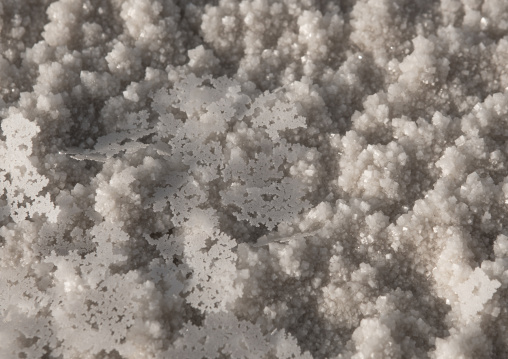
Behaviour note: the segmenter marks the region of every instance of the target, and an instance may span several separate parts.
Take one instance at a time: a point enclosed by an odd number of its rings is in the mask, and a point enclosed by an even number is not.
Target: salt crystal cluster
[[[23,0],[3,0],[0,9],[0,358],[284,358],[508,358],[508,2],[500,0],[281,0]]]

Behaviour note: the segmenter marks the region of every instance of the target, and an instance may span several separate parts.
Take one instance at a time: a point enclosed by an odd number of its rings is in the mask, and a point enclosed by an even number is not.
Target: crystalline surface
[[[39,0],[3,0],[0,9],[0,358],[286,358],[508,358],[508,4],[501,0],[302,0]]]

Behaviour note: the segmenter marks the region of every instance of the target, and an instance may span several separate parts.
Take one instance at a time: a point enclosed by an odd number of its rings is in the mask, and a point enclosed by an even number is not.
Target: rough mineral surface
[[[223,358],[508,358],[508,0],[216,0],[1,0],[0,15],[0,357],[54,359]]]

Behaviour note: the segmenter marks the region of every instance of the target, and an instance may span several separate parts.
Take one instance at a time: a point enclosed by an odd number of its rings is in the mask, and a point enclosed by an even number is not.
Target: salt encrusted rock
[[[253,0],[186,1],[176,0],[3,0],[0,5],[0,358],[501,358],[508,357],[508,146],[508,2],[500,0],[442,0],[437,2],[400,0],[297,1]]]

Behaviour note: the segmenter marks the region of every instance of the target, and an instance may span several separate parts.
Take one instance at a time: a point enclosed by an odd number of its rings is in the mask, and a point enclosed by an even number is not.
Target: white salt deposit
[[[0,8],[0,358],[359,358],[508,358],[508,2],[504,0],[282,0],[22,0],[2,0]]]

